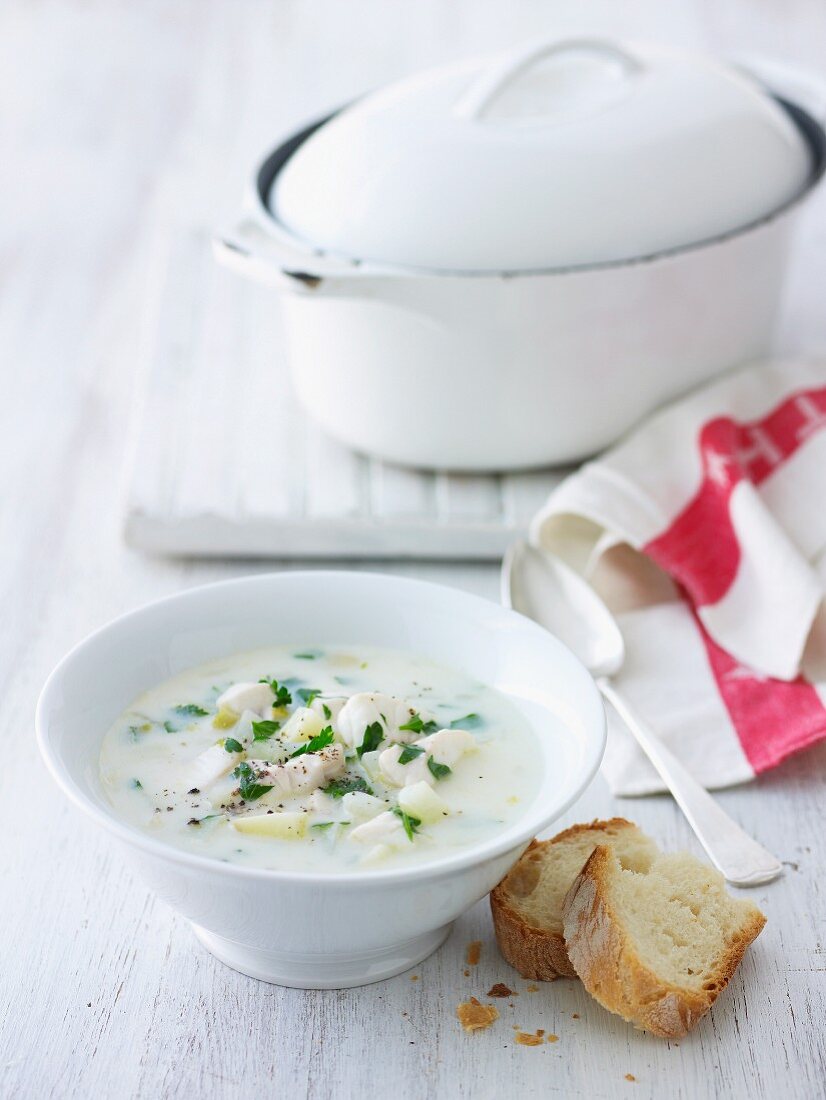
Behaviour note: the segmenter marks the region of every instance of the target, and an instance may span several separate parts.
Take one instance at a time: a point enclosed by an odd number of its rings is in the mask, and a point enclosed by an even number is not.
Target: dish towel
[[[531,526],[531,540],[555,553],[586,577],[616,614],[627,647],[626,662],[614,682],[641,716],[704,786],[716,788],[747,781],[826,735],[826,361],[799,360],[762,363],[741,369],[663,410],[614,448],[581,468],[554,491]],[[613,715],[603,771],[615,794],[640,795],[664,789],[660,779],[618,719]]]

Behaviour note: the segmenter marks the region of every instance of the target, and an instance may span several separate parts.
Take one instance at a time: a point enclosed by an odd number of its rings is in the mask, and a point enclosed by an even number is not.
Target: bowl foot
[[[233,969],[253,978],[274,984],[297,988],[314,989],[346,988],[368,984],[392,977],[414,966],[435,951],[446,939],[453,925],[449,924],[415,938],[374,951],[354,953],[316,954],[284,953],[253,948],[220,936],[192,923],[193,932],[203,946],[219,960]]]

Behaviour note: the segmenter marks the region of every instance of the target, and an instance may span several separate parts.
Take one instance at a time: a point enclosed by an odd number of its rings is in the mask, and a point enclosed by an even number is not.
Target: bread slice
[[[687,853],[663,854],[655,851],[647,866],[627,866],[616,848],[597,846],[568,892],[563,904],[563,927],[568,956],[588,992],[606,1008],[640,1027],[667,1038],[683,1036],[703,1016],[732,977],[747,948],[765,925],[765,916],[751,901],[734,899],[726,892],[722,875]]]
[[[566,894],[588,858],[598,845],[608,845],[616,849],[624,866],[646,868],[657,851],[656,845],[633,824],[620,817],[605,821],[595,821],[588,825],[575,825],[547,841],[533,841],[521,858],[491,894],[491,908],[499,947],[505,958],[523,977],[534,980],[552,981],[559,976],[576,978],[577,974],[568,957],[563,936],[562,904]]]

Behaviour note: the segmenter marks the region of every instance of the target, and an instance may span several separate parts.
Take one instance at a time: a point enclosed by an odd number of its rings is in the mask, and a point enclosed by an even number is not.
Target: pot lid
[[[524,271],[605,263],[637,258],[708,240],[760,220],[804,190],[813,168],[806,141],[787,112],[754,78],[711,59],[654,46],[578,38],[431,70],[377,90],[338,113],[299,146],[276,177],[269,198],[270,210],[289,232],[315,248],[354,259],[448,271]]]

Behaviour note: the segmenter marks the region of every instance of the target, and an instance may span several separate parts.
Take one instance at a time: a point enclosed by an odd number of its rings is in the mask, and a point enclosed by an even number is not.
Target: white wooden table
[[[160,230],[165,183],[184,174],[196,181],[194,200],[230,210],[251,159],[284,127],[401,72],[472,50],[564,30],[634,34],[727,49],[765,50],[822,68],[826,65],[826,9],[818,0],[683,2],[578,3],[483,0],[289,2],[285,0],[39,0],[5,0],[0,8],[0,367],[2,374],[0,529],[2,736],[0,775],[0,1096],[6,1098],[84,1097],[385,1097],[420,1098],[572,1096],[811,1098],[825,1096],[826,745],[796,759],[752,787],[720,795],[725,808],[787,863],[784,879],[755,893],[769,924],[719,1004],[687,1040],[669,1044],[636,1032],[592,1003],[578,984],[561,981],[533,993],[496,955],[484,903],[461,919],[447,945],[410,975],[354,991],[300,992],[259,984],[222,967],[198,947],[184,923],[155,901],[125,867],[121,852],[58,797],[39,764],[31,734],[34,703],[45,674],[66,648],[100,623],[150,598],[252,567],[233,563],[163,562],[128,552],[121,541],[123,485],[141,387],[150,244]],[[826,211],[820,198],[801,241],[782,335],[786,348],[825,344]],[[668,798],[614,802],[599,779],[564,821],[625,812],[669,845],[693,845],[687,829]],[[456,1004],[498,980],[519,990],[492,1031],[465,1036],[454,1017]],[[405,565],[397,571],[442,580],[496,598],[497,576],[492,566]],[[513,1025],[556,1034],[560,1041],[537,1048],[515,1046]],[[484,945],[481,963],[465,975],[464,948],[477,937]]]

